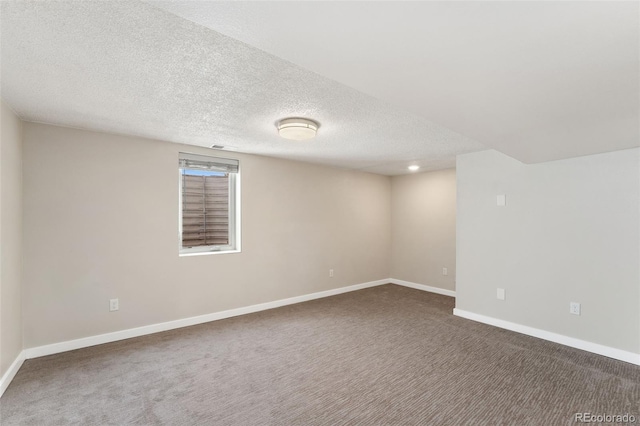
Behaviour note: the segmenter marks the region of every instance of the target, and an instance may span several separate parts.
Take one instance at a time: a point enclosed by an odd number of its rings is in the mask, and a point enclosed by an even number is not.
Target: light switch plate
[[[505,300],[506,298],[506,296],[505,289],[499,288],[497,288],[497,299],[500,300]]]
[[[504,194],[501,194],[497,195],[497,206],[506,206],[506,195]]]

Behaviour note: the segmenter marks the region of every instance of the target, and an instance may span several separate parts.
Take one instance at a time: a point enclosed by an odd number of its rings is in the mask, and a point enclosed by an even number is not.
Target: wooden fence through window
[[[219,176],[197,176],[182,174],[182,247],[191,247],[217,245],[229,245],[229,175]]]

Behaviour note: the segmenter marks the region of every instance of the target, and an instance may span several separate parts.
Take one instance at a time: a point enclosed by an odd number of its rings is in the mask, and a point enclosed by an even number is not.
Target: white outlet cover
[[[505,300],[506,298],[506,294],[505,289],[499,288],[497,288],[497,299],[500,300]]]
[[[109,304],[109,311],[111,312],[120,310],[119,309],[119,299],[110,299]]]
[[[499,194],[500,195],[497,195],[496,203],[497,201],[497,206],[506,206],[506,195],[504,194]]]
[[[581,304],[577,302],[571,302],[570,305],[570,313],[574,315],[580,315],[581,309]]]
[[[442,269],[442,275],[448,275],[448,268],[444,267]]]

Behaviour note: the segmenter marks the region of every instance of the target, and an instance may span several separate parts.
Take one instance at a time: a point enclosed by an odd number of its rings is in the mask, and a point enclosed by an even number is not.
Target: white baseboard
[[[430,292],[447,296],[453,297],[457,296],[455,291],[430,286],[406,281],[392,278],[388,281],[394,284],[403,286],[424,291]]]
[[[280,300],[198,316],[114,332],[26,349],[25,351],[27,359],[35,358],[121,340],[194,325],[261,311],[350,292],[381,285],[391,283],[425,291],[452,296],[456,294],[452,291],[394,279],[383,279],[309,294]]]
[[[19,353],[19,355],[10,366],[8,370],[5,373],[0,380],[0,397],[2,396],[24,362],[26,358],[26,354],[24,350]]]
[[[543,330],[483,315],[470,312],[456,308],[452,312],[457,316],[479,322],[531,336],[590,352],[633,364],[640,365],[640,354],[634,353],[566,336]]]
[[[26,349],[22,351],[0,380],[0,397],[4,393],[25,360],[112,342],[204,323],[304,302],[386,284],[390,283],[424,291],[455,297],[456,293],[453,291],[396,279],[383,279],[340,288],[308,294],[280,300],[193,317],[109,333]],[[605,346],[568,337],[549,332],[457,309],[454,309],[454,315],[477,321],[551,341],[635,364],[640,365],[640,355]]]
[[[330,290],[313,293],[275,301],[198,316],[124,330],[62,342],[31,348],[24,350],[27,359],[45,356],[92,346],[175,329],[233,317],[280,307],[358,290],[390,283],[389,278]]]

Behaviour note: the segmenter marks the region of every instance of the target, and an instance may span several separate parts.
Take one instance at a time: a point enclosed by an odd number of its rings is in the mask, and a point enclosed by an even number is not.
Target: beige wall
[[[457,292],[456,307],[463,310],[640,354],[640,149],[626,150],[559,161],[526,165],[495,151],[487,151],[459,156],[457,162],[458,190],[457,245]],[[580,302],[583,313],[579,316],[569,314],[569,302]],[[506,194],[506,207],[498,207],[495,200],[498,194]],[[506,289],[506,301],[496,300],[496,288]]]
[[[0,377],[4,375],[9,367],[22,351],[22,323],[21,292],[22,270],[22,121],[1,101],[0,124],[1,131],[0,142]]]
[[[24,150],[25,244],[24,313],[26,348],[230,309],[389,277],[390,239],[390,178],[264,157],[223,152],[224,156],[240,158],[242,193],[242,253],[178,257],[178,151],[215,155],[217,151],[149,140],[29,123],[25,123]],[[111,314],[108,309],[109,298],[120,298],[120,310]],[[328,269],[335,269],[335,278],[329,278]]]
[[[393,278],[455,291],[455,273],[456,261],[455,254],[456,198],[456,175],[455,168],[441,171],[395,176],[391,179],[392,191],[391,217],[392,247],[391,275]],[[448,268],[448,275],[443,275],[443,267]]]
[[[177,158],[179,150],[214,155],[216,151],[149,140],[29,123],[23,124],[2,104],[0,231],[2,250],[0,293],[2,322],[0,355],[3,374],[22,349],[22,325],[26,348],[214,312],[390,277],[457,291],[457,308],[629,351],[640,352],[640,264],[640,234],[638,216],[640,209],[640,150],[630,150],[527,166],[494,151],[462,155],[457,169],[388,178],[257,156],[223,153],[242,162],[242,253],[178,257],[178,218]],[[21,193],[24,197],[24,271],[20,309]],[[568,315],[568,301],[582,302],[583,314],[579,317]],[[120,298],[120,312],[108,313],[108,298]],[[507,208],[495,208],[495,195],[507,193]],[[495,298],[496,287],[508,290],[504,303]],[[23,183],[21,179],[20,157],[24,155]],[[335,269],[335,278],[328,278],[328,268]],[[442,267],[449,268],[449,276],[442,276]],[[20,140],[24,130],[22,154]]]

